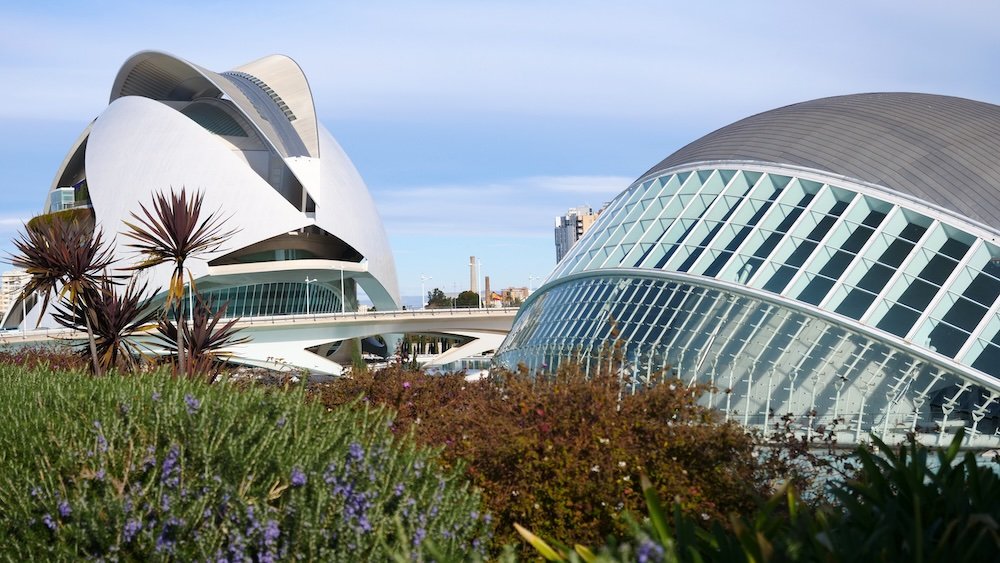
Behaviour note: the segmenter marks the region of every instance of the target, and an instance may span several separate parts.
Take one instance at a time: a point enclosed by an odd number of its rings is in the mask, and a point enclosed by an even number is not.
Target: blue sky
[[[320,119],[345,148],[374,194],[394,250],[403,295],[419,295],[421,272],[432,277],[426,288],[463,289],[468,283],[468,256],[477,255],[495,287],[528,285],[528,275],[546,276],[554,266],[553,218],[580,203],[600,207],[661,158],[702,135],[745,116],[795,102],[831,95],[876,91],[921,91],[1000,103],[998,4],[986,2],[781,2],[507,1],[341,2],[174,1],[169,4],[100,0],[88,2],[6,3],[0,10],[0,72],[6,94],[0,113],[0,168],[4,176],[0,213],[0,251],[10,252],[9,240],[23,222],[38,212],[56,169],[80,130],[104,108],[118,67],[136,50],[163,50],[219,72],[274,52],[297,59],[310,81]]]

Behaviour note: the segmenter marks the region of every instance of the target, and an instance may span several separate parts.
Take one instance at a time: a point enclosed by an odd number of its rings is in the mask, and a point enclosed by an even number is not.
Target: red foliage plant
[[[755,439],[736,424],[720,422],[717,412],[696,403],[704,387],[690,387],[678,380],[667,380],[635,394],[621,394],[617,375],[610,371],[588,379],[577,365],[569,365],[550,378],[507,372],[486,380],[471,383],[458,376],[429,376],[397,367],[313,388],[313,396],[331,408],[362,396],[368,401],[397,409],[396,432],[411,432],[423,443],[443,447],[443,457],[451,463],[465,459],[469,478],[480,488],[497,523],[497,545],[515,541],[513,523],[518,522],[534,532],[586,544],[598,544],[609,534],[624,531],[623,512],[642,514],[645,506],[639,483],[640,472],[650,475],[661,498],[673,500],[699,519],[714,520],[730,513],[751,510],[767,485],[759,477],[764,467],[754,451]]]

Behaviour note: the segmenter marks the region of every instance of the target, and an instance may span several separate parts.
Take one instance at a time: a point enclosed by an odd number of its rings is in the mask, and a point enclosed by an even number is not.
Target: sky
[[[653,165],[689,142],[743,117],[796,102],[834,95],[880,91],[929,92],[1000,103],[1000,3],[977,1],[704,2],[551,0],[278,2],[186,0],[156,3],[115,0],[28,2],[0,1],[0,72],[6,96],[0,107],[0,168],[4,177],[0,207],[0,253],[11,252],[10,238],[40,209],[57,168],[84,126],[105,108],[114,77],[126,58],[141,50],[164,51],[209,69],[223,71],[276,52],[297,60],[309,80],[319,118],[348,153],[373,194],[393,248],[402,295],[413,296],[437,286],[447,292],[468,289],[470,255],[478,256],[493,288],[538,285],[555,267],[554,218],[573,206],[601,207]]]

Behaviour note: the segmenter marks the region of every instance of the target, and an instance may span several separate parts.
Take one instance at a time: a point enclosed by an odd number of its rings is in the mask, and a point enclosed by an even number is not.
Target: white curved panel
[[[394,308],[399,308],[400,302],[394,259],[385,230],[374,203],[360,175],[340,146],[325,128],[320,126],[320,149],[323,156],[320,165],[321,198],[317,201],[316,224],[321,228],[336,235],[356,249],[369,261],[368,269],[385,289],[386,295],[373,295],[374,289],[363,287],[379,309],[390,307],[384,299],[390,299]],[[311,191],[316,188],[306,185],[307,190]],[[376,299],[384,300],[380,304]]]
[[[316,157],[322,156],[319,150],[318,127],[312,94],[307,79],[298,64],[289,57],[282,55],[270,55],[239,67],[234,70],[245,72],[258,78],[270,86],[289,107],[296,117],[292,125],[299,134],[311,156]]]
[[[126,97],[115,100],[93,125],[87,150],[86,163],[91,197],[99,225],[109,234],[123,231],[123,222],[139,211],[141,205],[151,208],[153,193],[185,187],[190,191],[203,191],[205,195],[203,213],[219,210],[229,218],[226,227],[239,229],[222,251],[189,261],[188,265],[197,278],[207,272],[207,261],[217,256],[313,223],[293,207],[231,151],[227,145],[180,113],[158,102],[139,97]],[[125,246],[127,239],[119,237],[115,255],[127,262],[136,258]],[[169,275],[167,268],[161,267],[151,281],[162,287]]]

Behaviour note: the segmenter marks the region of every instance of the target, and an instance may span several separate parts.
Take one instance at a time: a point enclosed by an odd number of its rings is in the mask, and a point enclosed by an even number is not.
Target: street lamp
[[[484,308],[485,299],[484,296],[486,290],[485,275],[482,271],[482,261],[478,258],[476,259],[477,265],[477,278],[481,276],[483,282],[479,292],[479,302],[480,308]],[[478,279],[477,282],[478,285]]]
[[[421,282],[421,297],[422,301],[420,310],[424,309],[425,302],[424,300],[426,296],[424,282],[427,280],[434,279],[430,276],[427,276],[421,272],[420,276]]]
[[[306,308],[305,310],[307,317],[310,313],[310,291],[309,284],[318,281],[317,279],[310,279],[307,275],[305,279],[306,291]]]
[[[534,276],[533,274],[529,274],[528,278],[529,280],[529,296],[533,291],[533,281],[542,279],[542,278]]]

